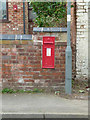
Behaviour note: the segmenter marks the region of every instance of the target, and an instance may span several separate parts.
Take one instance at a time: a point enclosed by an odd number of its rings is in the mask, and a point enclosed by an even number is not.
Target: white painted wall
[[[88,78],[88,4],[87,0],[78,0],[77,3],[77,31],[76,46],[76,51],[77,49],[76,58],[76,65],[77,79],[80,79],[85,80],[83,79]]]

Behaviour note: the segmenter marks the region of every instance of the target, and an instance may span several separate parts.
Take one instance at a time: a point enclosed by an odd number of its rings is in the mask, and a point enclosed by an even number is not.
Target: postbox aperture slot
[[[53,44],[55,42],[51,41],[53,42],[49,41],[44,41],[44,44]]]

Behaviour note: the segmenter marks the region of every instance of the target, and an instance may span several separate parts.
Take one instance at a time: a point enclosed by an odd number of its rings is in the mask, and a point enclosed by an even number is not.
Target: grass
[[[32,90],[15,90],[7,88],[4,88],[2,91],[2,93],[41,93],[45,91],[42,89],[35,88]]]

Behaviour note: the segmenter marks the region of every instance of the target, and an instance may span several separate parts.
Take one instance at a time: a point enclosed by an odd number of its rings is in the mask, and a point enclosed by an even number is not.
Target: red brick
[[[34,83],[34,80],[24,80],[24,82],[30,82]]]

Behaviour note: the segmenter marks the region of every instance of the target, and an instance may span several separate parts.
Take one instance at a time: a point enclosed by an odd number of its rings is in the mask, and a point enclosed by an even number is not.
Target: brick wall
[[[67,33],[51,33],[37,32],[33,32],[33,35],[32,36],[35,42],[36,41],[41,42],[44,35],[45,36],[55,36],[55,41],[58,42],[67,42]]]
[[[6,39],[1,42],[0,40],[0,45],[2,42],[2,49],[1,47],[2,55],[2,70],[3,88],[7,88],[6,87],[18,89],[18,88],[29,89],[33,88],[34,87],[52,87],[58,89],[60,89],[65,83],[65,54],[67,38],[67,34],[65,30],[64,32],[65,29],[60,28],[56,28],[58,29],[58,33],[53,27],[54,31],[55,32],[50,31],[46,32],[48,29],[45,31],[36,32],[34,31],[32,36],[32,40],[28,39],[27,41],[24,37],[24,40],[20,40],[22,39],[22,36],[19,40],[15,38],[15,40],[7,39]],[[23,34],[23,3],[17,3],[19,11],[18,11],[14,13],[12,6],[14,5],[10,1],[9,6],[9,23],[2,23],[2,33],[5,34]],[[45,36],[55,36],[55,69],[42,69],[42,37]],[[73,79],[75,76],[75,35],[76,34],[71,34],[72,47],[72,51],[73,73]],[[28,33],[28,15],[27,17],[28,12],[27,9],[24,10],[26,11],[25,14],[26,15],[25,22],[25,29],[27,35]],[[75,29],[73,25],[75,22],[73,18],[71,27],[72,29],[72,33],[76,30]],[[28,8],[27,7],[27,3],[25,3],[25,8]],[[72,15],[74,14],[72,11]],[[10,16],[13,15],[14,17]],[[71,17],[74,18],[74,16]],[[19,7],[20,5],[20,9]]]
[[[29,34],[28,27],[28,23],[29,25],[28,20],[28,2],[25,2],[25,34]]]
[[[77,51],[76,58],[76,65],[77,71],[76,69],[77,73],[77,79],[79,79],[83,80],[88,78],[88,2],[85,0],[80,0],[76,2],[77,6],[77,10],[76,12],[77,18],[77,25],[76,23],[77,29],[77,33],[76,40],[77,38],[76,47]]]
[[[22,89],[31,89],[35,87],[44,88],[48,87],[50,88],[59,89],[64,86],[65,82],[65,56],[66,42],[64,41],[59,42],[61,41],[56,42],[55,40],[55,69],[42,69],[42,40],[41,38],[41,41],[37,40],[36,42],[35,38],[34,36],[32,40],[3,40],[2,43],[2,50],[1,48],[2,54],[2,70],[3,88],[9,87],[7,88]],[[42,38],[42,33],[45,37],[46,34],[50,34],[51,33],[40,32],[39,35]],[[75,71],[73,66],[73,68],[73,77]],[[72,50],[74,50],[73,47],[72,45]],[[73,59],[74,61],[74,57],[73,55]],[[61,39],[63,39],[62,37]],[[73,52],[74,54],[74,51]],[[74,62],[73,63],[74,65]]]
[[[15,2],[8,1],[8,21],[0,23],[0,27],[2,25],[1,33],[4,34],[23,34],[24,33],[23,30],[24,32],[23,18],[23,2],[17,2],[13,1]],[[28,33],[28,9],[27,2],[25,2],[25,17],[26,15],[25,20],[25,27],[26,29],[25,30],[27,35]],[[17,5],[17,12],[13,10],[13,5]]]
[[[2,88],[2,54],[0,51],[0,89]],[[2,45],[0,43],[0,50],[1,51]]]
[[[56,45],[55,50],[55,69],[42,69],[41,62],[41,45],[42,44],[38,43],[35,45],[29,41],[28,40],[28,44],[25,45],[25,43],[21,45],[22,44],[7,45],[3,45],[2,51],[3,57],[2,69],[3,73],[3,87],[7,87],[14,88],[12,87],[19,88],[19,87],[26,88],[39,87],[56,86],[56,87],[60,85],[63,81],[64,83],[65,75],[65,52],[66,44],[62,46],[63,45]]]
[[[88,4],[88,33],[90,33],[90,1]],[[90,80],[90,55],[88,55],[88,76]],[[90,50],[90,34],[88,34],[88,54]]]

